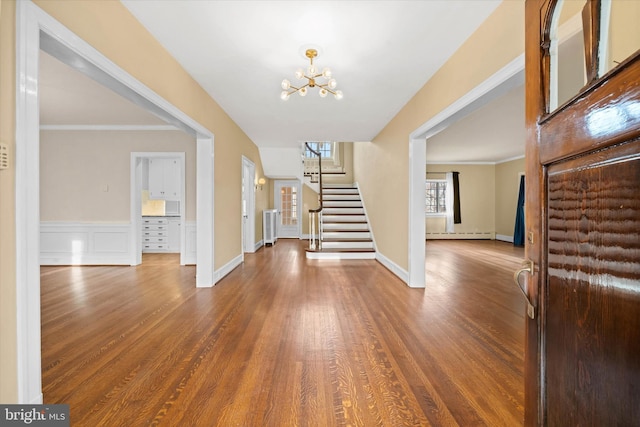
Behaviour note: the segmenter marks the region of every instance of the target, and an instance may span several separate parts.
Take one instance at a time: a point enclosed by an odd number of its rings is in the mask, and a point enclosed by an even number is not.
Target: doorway
[[[213,191],[213,134],[204,127],[120,68],[45,12],[32,2],[18,2],[16,6],[17,46],[16,50],[17,76],[26,83],[18,88],[16,96],[16,186],[22,190],[16,193],[16,280],[18,291],[16,298],[17,323],[16,332],[18,337],[17,358],[22,362],[18,364],[17,378],[19,393],[17,399],[19,403],[42,403],[40,328],[40,276],[39,199],[40,195],[39,174],[39,109],[38,86],[39,79],[38,60],[41,48],[51,55],[88,73],[93,73],[92,78],[151,111],[168,122],[196,137],[197,161],[197,246],[196,287],[211,287],[215,281],[214,267],[213,222],[214,202]]]
[[[252,161],[243,156],[242,161],[242,169],[243,173],[242,180],[242,241],[243,253],[255,253],[255,188],[254,184],[256,167]]]
[[[299,238],[301,233],[301,219],[302,215],[301,196],[301,183],[297,180],[276,180],[274,184],[274,207],[278,213],[278,217],[276,222],[277,238]]]
[[[187,264],[186,244],[186,191],[185,187],[186,179],[185,175],[186,169],[184,152],[132,152],[131,157],[131,176],[130,185],[131,215],[130,219],[133,231],[131,235],[132,260],[130,265],[138,265],[142,263],[142,255],[144,244],[143,216],[152,215],[167,223],[157,226],[153,226],[152,234],[159,232],[154,229],[162,227],[161,233],[166,232],[166,236],[157,237],[165,240],[169,246],[168,252],[180,252],[180,265]],[[176,183],[178,198],[170,201],[158,200],[149,200],[149,159],[172,159],[177,160],[179,168],[179,175]],[[161,205],[154,209],[160,208],[158,212],[145,212],[145,202],[148,204]]]

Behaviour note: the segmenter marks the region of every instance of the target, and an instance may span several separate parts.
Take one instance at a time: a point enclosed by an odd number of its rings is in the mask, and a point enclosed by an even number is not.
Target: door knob
[[[533,275],[535,266],[533,260],[525,260],[521,268],[514,273],[514,280],[518,288],[523,295],[527,303],[527,313],[530,319],[535,319],[535,308],[531,302],[527,294],[520,284],[519,279],[520,273],[527,272]]]

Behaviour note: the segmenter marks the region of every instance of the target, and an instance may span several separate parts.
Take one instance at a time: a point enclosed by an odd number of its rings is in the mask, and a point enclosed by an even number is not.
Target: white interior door
[[[274,206],[278,213],[277,224],[277,238],[299,238],[301,231],[301,220],[302,216],[301,205],[301,185],[299,180],[279,180],[274,182]]]
[[[243,156],[242,201],[242,225],[243,253],[251,253],[255,252],[255,188],[254,184],[255,176],[255,164]]]

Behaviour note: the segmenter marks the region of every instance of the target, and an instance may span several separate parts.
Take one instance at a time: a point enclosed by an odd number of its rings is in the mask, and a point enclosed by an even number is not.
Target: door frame
[[[526,318],[525,343],[525,426],[543,425],[546,421],[546,341],[547,297],[548,281],[547,217],[549,209],[546,191],[549,167],[573,159],[592,155],[598,151],[608,149],[619,143],[625,143],[640,137],[640,119],[638,115],[629,114],[626,121],[612,124],[607,128],[607,132],[599,133],[589,127],[590,117],[604,110],[622,108],[625,100],[640,98],[640,90],[628,84],[624,90],[614,91],[623,82],[635,81],[640,67],[640,56],[637,51],[615,68],[589,82],[569,100],[559,107],[555,103],[553,92],[555,88],[552,76],[554,71],[551,61],[553,41],[547,40],[547,29],[552,39],[554,30],[552,20],[560,0],[526,0],[525,5],[525,46],[527,58],[526,81],[526,147],[525,188],[526,194],[525,222],[526,226],[525,255],[536,266],[531,273],[525,275],[524,285],[529,299],[536,308],[535,319]]]
[[[288,180],[274,180],[274,209],[278,209],[278,218],[276,230],[277,230],[276,236],[279,238],[301,238],[302,216],[302,188],[301,181],[297,179],[292,179]],[[297,189],[297,227],[296,236],[293,237],[289,236],[281,236],[280,232],[281,222],[281,216],[280,209],[281,209],[278,189],[283,186],[295,186]]]
[[[256,249],[255,238],[255,225],[256,221],[255,206],[255,182],[256,168],[255,163],[243,155],[242,158],[242,204],[241,211],[247,216],[242,218],[242,236],[243,258],[244,260],[244,253],[254,253]]]
[[[131,231],[130,235],[131,265],[134,266],[142,263],[142,226],[141,197],[143,176],[142,175],[142,163],[143,159],[159,158],[179,158],[181,180],[180,187],[180,265],[185,265],[186,261],[186,216],[185,193],[186,177],[185,152],[131,152],[130,179],[130,217]]]
[[[16,222],[16,344],[18,404],[38,404],[43,402],[41,374],[40,266],[39,258],[40,246],[39,232],[40,228],[39,139],[40,124],[38,87],[39,83],[39,54],[42,42],[55,51],[49,53],[66,63],[72,60],[79,67],[104,85],[158,115],[185,132],[196,136],[197,160],[197,246],[196,287],[210,287],[214,285],[214,134],[118,66],[82,39],[30,1],[18,1],[16,5],[16,58],[15,187],[21,190],[16,192],[15,204]]]
[[[424,179],[426,172],[426,146],[430,138],[443,130],[447,127],[493,99],[524,83],[525,65],[525,56],[524,52],[487,79],[410,133],[409,142],[409,184],[408,271],[400,271],[392,266],[387,266],[411,287],[425,288],[425,231],[424,208],[425,204]],[[581,31],[581,20],[571,18],[559,28],[560,40],[565,40]]]

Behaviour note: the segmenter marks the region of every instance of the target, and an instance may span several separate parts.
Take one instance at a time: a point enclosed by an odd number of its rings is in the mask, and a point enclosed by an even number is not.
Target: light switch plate
[[[4,143],[0,144],[0,170],[8,169],[9,167],[9,159],[8,146]]]

